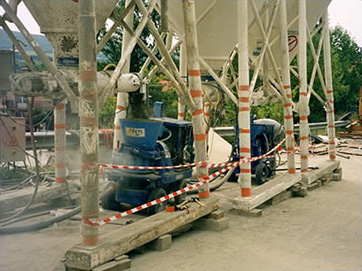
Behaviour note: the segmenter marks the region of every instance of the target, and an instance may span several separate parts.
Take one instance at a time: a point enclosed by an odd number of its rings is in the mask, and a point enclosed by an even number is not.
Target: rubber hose
[[[80,213],[81,211],[81,207],[78,207],[67,213],[47,220],[28,225],[19,226],[5,227],[0,227],[0,234],[11,234],[27,232],[31,231],[38,230],[51,226],[52,224],[60,222]],[[108,182],[108,183],[101,193],[100,197],[101,199],[113,193],[117,190],[117,184],[114,182]]]
[[[19,226],[7,227],[1,227],[0,230],[0,234],[10,234],[21,233],[31,231],[39,230],[47,227],[55,223],[57,223],[76,215],[81,212],[81,207],[78,207],[67,213],[47,220],[28,225]]]
[[[210,187],[210,191],[214,191],[222,186],[229,178],[234,171],[235,170],[235,166],[228,171],[228,173],[220,180],[222,181],[216,182],[210,182],[211,186]],[[196,190],[191,190],[187,192],[188,195],[192,194],[196,194],[199,192]]]

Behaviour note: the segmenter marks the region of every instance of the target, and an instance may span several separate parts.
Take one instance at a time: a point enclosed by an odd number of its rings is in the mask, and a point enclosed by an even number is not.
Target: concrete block
[[[124,259],[120,261],[112,261],[104,264],[98,267],[92,269],[94,270],[91,271],[122,271],[130,269],[131,265],[131,263],[130,259]]]
[[[187,225],[182,226],[171,232],[169,233],[173,236],[171,237],[175,237],[180,235],[191,230],[192,226],[192,224],[185,224]]]
[[[288,190],[286,191],[284,191],[274,197],[267,202],[267,204],[271,205],[275,205],[280,203],[292,197],[293,193],[292,191]]]
[[[250,210],[246,210],[234,208],[233,207],[230,211],[235,214],[246,216],[253,217],[260,217],[262,214],[262,210],[257,208]]]
[[[224,217],[217,220],[210,218],[202,218],[194,222],[193,225],[196,229],[204,230],[209,231],[213,231],[220,232],[225,230],[229,228],[229,219],[226,217]]]
[[[157,250],[162,251],[169,250],[167,249],[171,248],[172,242],[172,235],[170,234],[166,234],[149,243],[150,247]]]
[[[122,255],[117,257],[116,256],[115,261],[121,261],[127,259],[128,259],[130,258],[126,255]]]
[[[318,180],[313,183],[309,185],[308,186],[308,190],[311,191],[318,188],[322,186],[322,181],[320,180]]]
[[[224,211],[221,210],[217,210],[213,212],[206,216],[205,217],[205,218],[209,218],[217,220],[223,218],[224,216]]]
[[[342,179],[342,174],[340,173],[333,173],[333,181],[341,181]]]
[[[308,188],[298,183],[299,184],[294,185],[291,190],[293,194],[293,196],[304,197],[306,197],[308,194]]]

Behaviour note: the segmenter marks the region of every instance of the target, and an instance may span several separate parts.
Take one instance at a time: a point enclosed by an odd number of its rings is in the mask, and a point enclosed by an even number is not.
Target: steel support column
[[[281,60],[282,70],[281,72],[284,91],[285,98],[284,109],[284,123],[286,130],[286,145],[287,153],[288,169],[288,173],[296,173],[295,165],[294,142],[294,133],[293,129],[294,125],[293,121],[292,100],[291,89],[291,85],[289,65],[290,61],[289,56],[288,35],[287,16],[286,0],[281,0],[280,5],[280,38],[281,44],[280,48],[281,52]]]
[[[325,35],[324,40],[324,67],[325,75],[326,91],[326,95],[327,103],[329,104],[329,108],[327,110],[327,116],[328,130],[327,128],[328,136],[328,140],[329,160],[335,160],[336,158],[335,145],[336,147],[335,136],[335,123],[334,104],[333,87],[332,80],[332,76],[331,53],[330,44],[329,23],[328,12],[327,10],[323,17]]]
[[[249,68],[248,45],[248,0],[240,0],[238,3],[238,71],[239,75],[238,92],[238,115],[239,137],[239,146],[240,160],[246,158],[250,158],[250,100],[249,77]],[[241,193],[241,197],[251,197],[251,167],[250,163],[245,163],[240,165],[240,172],[238,181],[240,185]]]
[[[207,157],[206,148],[205,126],[203,110],[202,90],[200,69],[199,62],[198,44],[196,22],[195,5],[195,1],[189,0],[182,0],[184,17],[185,37],[187,50],[188,68],[189,87],[190,93],[195,105],[192,114],[195,149],[195,158],[197,162],[202,161],[206,161]],[[200,186],[198,194],[200,198],[208,198],[210,193],[208,184]],[[200,178],[206,177],[208,173],[207,168],[203,163],[197,167],[197,177]]]
[[[97,77],[96,48],[95,10],[94,0],[79,0],[79,88],[80,98],[79,105],[80,127],[80,138],[81,158],[82,166],[80,178],[81,182],[81,198],[82,216],[84,222],[87,219],[98,219],[99,215],[99,195],[98,152],[99,145],[98,130],[98,110]],[[89,225],[83,222],[82,228],[83,240],[84,245],[96,245],[98,242],[98,227]]]
[[[298,58],[299,80],[299,106],[298,110],[300,121],[300,144],[301,162],[301,166],[302,180],[308,179],[308,166],[309,144],[309,128],[308,123],[309,107],[308,103],[307,82],[307,22],[306,13],[306,0],[299,0],[299,39]]]
[[[61,102],[54,107],[54,130],[55,134],[54,138],[55,156],[55,181],[58,183],[62,183],[66,182],[66,175],[67,171],[66,166],[66,112],[65,103]]]

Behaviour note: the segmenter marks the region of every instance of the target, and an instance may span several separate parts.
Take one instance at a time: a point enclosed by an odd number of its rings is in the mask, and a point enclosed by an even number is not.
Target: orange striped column
[[[299,0],[299,23],[298,27],[299,31],[299,42],[298,59],[299,81],[299,106],[298,110],[300,121],[300,140],[301,166],[302,180],[308,180],[308,166],[309,144],[309,127],[308,123],[309,107],[309,103],[307,91],[308,84],[307,83],[307,28],[306,5],[306,0]]]
[[[54,126],[55,136],[54,140],[55,148],[55,183],[62,183],[66,182],[66,170],[67,172],[66,165],[66,114],[65,103],[61,103],[56,105],[54,109]]]
[[[185,31],[186,51],[188,67],[189,88],[189,92],[193,100],[195,105],[192,109],[192,116],[195,150],[195,158],[196,162],[202,161],[206,161],[207,157],[206,148],[206,143],[205,126],[203,106],[201,76],[199,62],[199,57],[197,33],[196,23],[195,2],[191,0],[183,0],[184,27],[189,31]],[[208,198],[210,193],[208,183],[199,187],[198,194],[200,198]],[[208,175],[207,167],[203,164],[197,166],[196,170],[198,179]]]
[[[282,78],[284,86],[283,87],[285,96],[284,111],[284,124],[286,131],[286,147],[287,153],[288,173],[294,174],[296,172],[295,165],[294,142],[294,126],[293,119],[292,102],[290,72],[289,65],[290,61],[289,57],[288,30],[287,13],[286,0],[281,0],[280,5],[280,29],[279,27],[280,35],[280,40],[281,70]]]
[[[238,99],[238,116],[239,138],[239,147],[240,161],[244,158],[250,158],[250,101],[249,78],[249,67],[248,44],[248,2],[245,0],[240,0],[238,3],[238,67],[239,74]],[[241,197],[247,198],[251,196],[251,163],[240,164],[240,172],[238,181],[241,189]]]
[[[336,147],[335,136],[335,123],[334,100],[333,90],[332,77],[331,53],[330,45],[329,24],[328,14],[327,10],[323,18],[325,34],[324,41],[324,66],[326,86],[327,90],[326,97],[328,105],[327,114],[327,125],[328,123],[327,131],[329,143],[328,145],[329,153],[329,160],[335,160],[336,158],[335,145]]]
[[[185,118],[186,105],[182,103],[182,101],[180,97],[178,99],[178,120],[184,120]]]

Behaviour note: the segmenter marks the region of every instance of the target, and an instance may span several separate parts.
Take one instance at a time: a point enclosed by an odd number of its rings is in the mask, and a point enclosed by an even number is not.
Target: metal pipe
[[[300,121],[300,138],[301,160],[301,167],[302,181],[306,181],[308,178],[308,166],[309,144],[309,130],[308,121],[309,109],[307,93],[307,33],[306,0],[299,0],[299,21],[298,25],[299,33],[298,63],[299,77],[299,106],[298,110]]]
[[[195,147],[195,159],[197,162],[202,161],[206,161],[207,157],[205,139],[205,125],[203,113],[202,88],[201,81],[201,76],[199,62],[199,58],[198,43],[196,22],[195,1],[191,0],[182,0],[183,7],[185,34],[185,38],[187,50],[189,87],[190,95],[194,102],[195,107],[192,112],[193,132]],[[210,193],[209,184],[206,184],[199,187],[198,194],[200,198],[208,198]],[[197,178],[202,178],[208,176],[208,171],[206,167],[202,165],[196,167]]]
[[[280,5],[280,40],[281,70],[285,98],[284,109],[284,123],[286,130],[286,145],[287,153],[288,173],[296,173],[295,162],[294,145],[293,112],[292,108],[293,104],[291,90],[291,85],[289,65],[290,61],[289,57],[288,38],[287,15],[286,0],[281,0]]]
[[[80,127],[80,137],[81,159],[82,165],[80,177],[81,185],[81,204],[83,221],[86,219],[98,219],[99,215],[99,189],[98,191],[99,176],[97,163],[98,163],[98,106],[97,83],[96,41],[95,14],[95,5],[94,0],[79,0],[79,86],[80,100],[79,105]],[[84,223],[82,225],[83,245],[92,246],[98,244],[98,228]]]
[[[251,158],[250,147],[250,101],[249,78],[249,67],[248,44],[248,0],[240,0],[238,3],[238,56],[238,69],[239,73],[238,94],[238,125],[239,131],[237,131],[239,135],[239,148],[240,160]],[[240,172],[238,180],[241,192],[241,196],[246,198],[251,196],[251,167],[250,163],[240,163]]]
[[[327,114],[328,130],[327,128],[329,143],[328,141],[329,159],[332,160],[336,160],[335,145],[336,147],[335,138],[335,124],[334,103],[333,88],[332,79],[332,75],[331,52],[330,43],[329,24],[328,11],[326,11],[323,17],[325,34],[324,41],[324,66],[326,86],[327,89],[326,94],[327,103],[329,104],[329,108]]]

